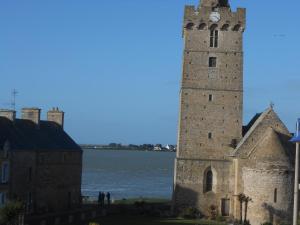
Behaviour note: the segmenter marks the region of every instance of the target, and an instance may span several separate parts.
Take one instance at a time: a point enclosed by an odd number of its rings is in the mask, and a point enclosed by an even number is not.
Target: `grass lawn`
[[[119,204],[132,205],[136,202],[140,202],[142,201],[146,203],[169,203],[172,201],[167,199],[151,198],[132,198],[130,199],[116,200],[115,199],[114,204]]]
[[[217,221],[197,220],[173,219],[165,219],[155,218],[140,216],[128,216],[121,215],[117,216],[111,216],[105,217],[100,219],[94,223],[90,223],[90,225],[191,225],[189,224],[196,225],[223,225],[226,223],[215,222]]]
[[[94,221],[90,221],[92,222],[88,225],[226,225],[226,223],[201,219],[202,220],[197,220],[179,219],[181,218],[176,219],[172,218],[168,219],[156,217],[125,214],[120,214],[116,215],[110,214],[112,215],[105,216]],[[122,206],[128,207],[133,206],[137,202],[143,202],[146,204],[156,204],[169,205],[170,201],[171,200],[165,199],[141,198],[134,199],[129,199],[117,200],[112,204],[116,206]]]

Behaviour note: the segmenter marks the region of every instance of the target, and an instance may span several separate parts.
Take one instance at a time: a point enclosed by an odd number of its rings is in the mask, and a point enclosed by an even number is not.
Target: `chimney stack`
[[[22,119],[27,120],[29,120],[33,122],[38,126],[40,125],[40,117],[41,109],[37,108],[23,108],[22,111]]]
[[[63,129],[64,125],[64,112],[58,109],[60,108],[56,107],[53,107],[52,109],[48,111],[47,116],[47,120],[50,121],[54,122],[61,126]]]
[[[16,111],[7,109],[0,109],[0,117],[4,117],[8,119],[13,122],[15,121],[16,117]]]

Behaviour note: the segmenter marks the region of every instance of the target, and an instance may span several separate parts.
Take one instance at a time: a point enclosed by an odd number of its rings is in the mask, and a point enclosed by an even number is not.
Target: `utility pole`
[[[290,141],[294,143],[296,143],[296,147],[295,166],[295,172],[294,189],[294,202],[293,221],[293,225],[297,225],[298,219],[298,202],[299,184],[299,152],[300,134],[300,119],[298,119],[296,127],[296,132],[294,136]]]
[[[11,107],[13,110],[16,110],[16,97],[18,93],[16,89],[13,89],[12,92]]]

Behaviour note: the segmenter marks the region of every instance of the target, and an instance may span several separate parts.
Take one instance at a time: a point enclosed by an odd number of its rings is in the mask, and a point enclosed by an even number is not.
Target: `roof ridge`
[[[266,116],[267,115],[272,111],[274,110],[272,109],[274,108],[270,107],[266,109],[259,117],[251,127],[242,139],[238,144],[237,147],[236,147],[231,155],[233,156],[237,153],[240,148],[244,143],[250,136],[256,128],[260,123]]]

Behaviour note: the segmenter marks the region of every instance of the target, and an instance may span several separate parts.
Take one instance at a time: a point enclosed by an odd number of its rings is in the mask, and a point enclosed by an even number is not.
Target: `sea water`
[[[171,152],[130,151],[124,150],[120,150],[116,151],[112,150],[91,150],[85,149],[83,153],[82,196],[89,196],[93,198],[97,197],[99,192],[110,192],[113,199],[144,198],[158,198],[171,199],[173,183],[173,176],[175,153]]]

